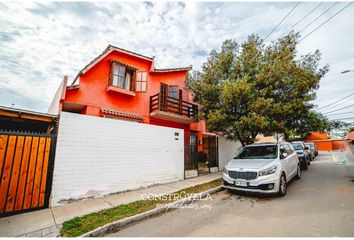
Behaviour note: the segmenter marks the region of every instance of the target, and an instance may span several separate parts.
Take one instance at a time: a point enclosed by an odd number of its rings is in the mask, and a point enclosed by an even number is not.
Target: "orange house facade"
[[[154,57],[149,57],[113,46],[109,45],[103,52],[80,71],[69,86],[67,82],[68,78],[64,77],[58,99],[54,98],[52,105],[57,105],[58,112],[65,111],[107,118],[114,118],[120,120],[133,121],[141,123],[184,129],[185,163],[185,169],[198,169],[198,152],[202,152],[209,157],[208,167],[216,167],[218,163],[217,144],[216,134],[206,132],[204,121],[198,121],[198,105],[192,102],[191,94],[186,88],[186,79],[192,66],[166,69],[155,69],[154,64]]]

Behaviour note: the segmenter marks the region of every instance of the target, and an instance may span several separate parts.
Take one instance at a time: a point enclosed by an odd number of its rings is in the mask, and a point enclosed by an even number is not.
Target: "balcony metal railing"
[[[189,117],[190,118],[196,120],[198,115],[198,106],[195,104],[190,103],[181,99],[175,98],[159,93],[156,94],[151,96],[150,97],[150,113],[155,111],[158,110]]]

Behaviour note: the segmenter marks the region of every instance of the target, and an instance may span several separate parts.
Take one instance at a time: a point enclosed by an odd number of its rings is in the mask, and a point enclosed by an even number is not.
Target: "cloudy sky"
[[[218,2],[214,3],[200,2],[96,2],[82,3],[66,2],[60,3],[44,2],[32,3],[0,2],[0,105],[11,106],[39,111],[46,111],[52,98],[64,75],[68,75],[70,83],[78,71],[105,49],[108,43],[149,56],[156,56],[157,67],[174,67],[191,65],[198,70],[212,49],[218,49],[225,39],[233,38],[242,43],[249,34],[255,33],[265,38],[272,30],[296,4],[295,2],[254,3],[250,2]],[[322,107],[354,92],[354,73],[340,74],[343,70],[354,69],[354,3],[342,12],[302,41],[298,47],[299,55],[320,49],[322,56],[321,65],[329,63],[331,70],[323,80],[315,103]],[[314,8],[319,7],[294,27],[295,31],[301,30],[334,3],[302,2],[266,41],[272,41],[284,34],[293,25]],[[301,33],[303,37],[349,3],[343,2],[337,4]],[[354,104],[354,95],[332,106],[321,109],[324,113]],[[354,111],[354,106],[342,110],[343,112]],[[336,115],[331,117],[354,116],[354,115]]]

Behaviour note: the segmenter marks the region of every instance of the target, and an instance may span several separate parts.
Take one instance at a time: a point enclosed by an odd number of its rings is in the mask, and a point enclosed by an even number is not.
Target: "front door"
[[[200,160],[198,165],[198,169],[200,173],[206,173],[210,172],[210,168],[213,168],[218,167],[218,151],[217,140],[216,136],[203,136],[202,145],[202,151],[200,154]]]
[[[191,133],[190,136],[190,142],[188,146],[189,146],[188,153],[188,158],[185,165],[185,169],[196,169],[197,167],[198,158],[197,145],[197,134],[193,133]]]

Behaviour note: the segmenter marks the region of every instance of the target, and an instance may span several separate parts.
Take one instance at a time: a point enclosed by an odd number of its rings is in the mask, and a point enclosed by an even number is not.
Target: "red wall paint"
[[[347,134],[347,138],[351,140],[354,140],[354,130],[352,131]]]
[[[342,150],[346,149],[346,148],[349,143],[349,141],[345,140],[333,140],[332,143],[332,149],[335,150]]]
[[[202,140],[202,134],[205,130],[205,125],[204,121],[192,124],[183,124],[150,118],[149,114],[150,96],[160,92],[160,83],[164,83],[170,85],[175,85],[182,89],[182,99],[191,102],[191,94],[185,88],[185,81],[188,73],[187,71],[165,72],[150,72],[150,69],[153,69],[153,62],[123,53],[117,51],[113,51],[105,57],[80,77],[79,88],[74,90],[66,89],[65,101],[79,103],[87,106],[80,113],[95,116],[101,116],[101,108],[116,110],[143,115],[143,123],[184,129],[184,138],[185,146],[189,145],[189,136],[191,130],[198,132],[198,143]],[[110,59],[114,59],[136,68],[140,71],[144,71],[148,72],[147,91],[143,93],[137,92],[135,96],[130,96],[115,92],[107,92],[110,67]],[[198,149],[200,152],[202,146],[198,144]]]

